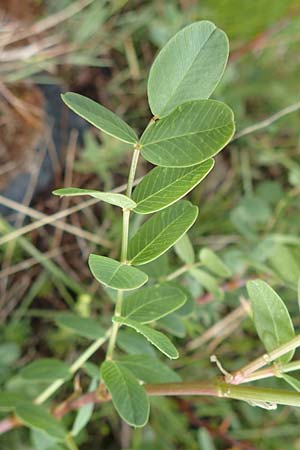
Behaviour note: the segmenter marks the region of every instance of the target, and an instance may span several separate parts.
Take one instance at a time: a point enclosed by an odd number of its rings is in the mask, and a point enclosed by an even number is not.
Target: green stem
[[[79,450],[78,446],[76,444],[72,435],[68,434],[68,435],[65,442],[67,446],[69,449],[70,450]]]
[[[121,254],[120,261],[125,264],[127,263],[128,240],[129,236],[130,209],[123,209],[123,218],[122,235]],[[140,151],[138,147],[139,146],[135,146],[132,158],[128,179],[126,194],[130,199],[131,197],[135,175]],[[120,325],[118,322],[114,322],[112,326],[112,330],[110,338],[106,355],[106,360],[112,360],[116,343],[118,332]],[[114,315],[117,316],[121,316],[123,299],[123,290],[118,290],[117,300]]]
[[[74,374],[78,369],[82,367],[85,362],[99,349],[108,338],[111,330],[110,328],[105,335],[94,342],[80,355],[78,359],[77,358],[71,366],[69,370],[71,374]],[[63,378],[61,378],[56,380],[50,385],[37,397],[36,397],[34,402],[37,404],[41,404],[44,402],[62,386],[67,380]]]
[[[300,361],[296,361],[291,363],[283,365],[277,364],[276,363],[273,365],[264,369],[257,371],[250,375],[245,377],[243,381],[240,383],[246,383],[272,377],[280,377],[281,375],[282,374],[292,372],[300,369]]]
[[[168,275],[165,279],[166,281],[170,281],[176,278],[177,278],[186,272],[194,268],[202,266],[203,264],[202,262],[198,262],[196,263],[190,264],[186,264],[181,267]]]
[[[274,350],[261,356],[245,366],[234,373],[226,377],[226,381],[232,384],[238,384],[243,383],[245,379],[249,379],[248,376],[252,374],[261,368],[282,356],[289,352],[294,350],[300,346],[300,336],[296,336],[296,337]]]

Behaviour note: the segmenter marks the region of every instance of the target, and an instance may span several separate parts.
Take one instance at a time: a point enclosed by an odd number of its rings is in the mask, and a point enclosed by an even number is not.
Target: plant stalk
[[[74,374],[78,369],[82,367],[85,362],[99,349],[108,338],[111,329],[109,329],[105,335],[94,342],[77,358],[71,366],[69,370],[71,374]],[[35,398],[34,403],[37,404],[41,404],[44,402],[53,394],[65,383],[66,379],[61,378],[56,380],[45,389],[39,396]]]
[[[233,384],[238,384],[243,383],[245,379],[249,380],[248,376],[252,374],[266,365],[270,363],[289,352],[294,350],[300,346],[300,336],[296,336],[295,338],[277,348],[269,353],[267,353],[256,359],[234,373],[229,375],[225,378],[227,382]]]
[[[122,241],[121,248],[121,253],[120,262],[127,264],[127,257],[128,245],[129,233],[130,209],[123,209]],[[138,146],[135,146],[132,158],[128,179],[126,194],[130,199],[131,197],[135,175],[140,152]],[[112,360],[116,343],[118,332],[120,325],[118,322],[113,322],[111,334],[106,355],[106,360]],[[117,316],[121,316],[123,299],[123,291],[118,289],[117,300],[114,315]]]

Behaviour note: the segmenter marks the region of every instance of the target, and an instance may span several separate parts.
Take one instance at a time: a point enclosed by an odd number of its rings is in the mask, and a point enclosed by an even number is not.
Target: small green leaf
[[[291,386],[297,391],[300,392],[300,381],[293,377],[289,375],[285,374],[281,374],[280,377],[281,378],[282,378]]]
[[[134,190],[132,198],[137,204],[133,211],[140,214],[149,214],[171,205],[184,196],[196,186],[207,176],[214,166],[214,159],[209,159],[203,163],[190,167],[179,168],[165,167],[157,167],[151,170],[141,181]]]
[[[119,364],[125,367],[133,373],[138,379],[143,381],[146,383],[164,383],[177,382],[182,380],[177,373],[171,369],[166,365],[156,358],[148,355],[130,355],[128,356],[119,357],[118,362]]]
[[[76,436],[88,423],[92,415],[94,407],[94,403],[90,403],[85,405],[79,409],[76,415],[71,432],[73,436]],[[88,392],[92,392],[93,391],[97,388],[98,382],[98,378],[94,378],[91,382],[89,387]],[[97,368],[97,369],[99,373],[99,369]]]
[[[232,274],[230,270],[216,254],[216,253],[211,250],[207,248],[205,248],[200,251],[199,256],[200,261],[212,272],[221,277],[227,278],[231,276]]]
[[[55,320],[57,324],[66,328],[72,331],[77,335],[90,339],[95,340],[100,338],[104,336],[105,332],[99,323],[99,322],[91,318],[82,317],[74,313],[68,312],[59,313],[55,316]]]
[[[156,323],[157,327],[158,327],[162,329],[168,333],[172,335],[180,338],[184,338],[186,335],[186,331],[184,323],[182,317],[177,313],[172,313],[162,318]]]
[[[149,400],[144,388],[139,383],[133,374],[125,367],[124,367],[116,361],[105,361],[101,367],[101,376],[112,398],[113,403],[120,416],[130,425],[137,427],[142,427],[148,422],[150,408]]]
[[[195,260],[195,256],[193,247],[191,242],[187,234],[184,234],[180,240],[176,242],[174,249],[179,258],[186,264],[193,264]]]
[[[177,359],[179,356],[178,351],[169,339],[169,338],[162,333],[151,328],[136,321],[115,316],[112,320],[132,328],[139,333],[140,333],[150,342],[156,347],[163,353],[171,359]]]
[[[40,430],[59,441],[65,440],[67,433],[62,424],[55,419],[45,408],[41,406],[28,403],[17,404],[15,412],[17,417],[26,425],[30,428]]]
[[[65,362],[52,358],[44,358],[37,360],[30,363],[26,366],[21,369],[19,373],[22,378],[29,381],[34,381],[36,382],[41,381],[45,381],[49,382],[54,381],[58,379],[67,379],[71,377],[71,374],[69,370],[69,366]]]
[[[194,268],[190,270],[190,274],[197,280],[198,280],[203,287],[209,292],[213,295],[214,299],[221,300],[225,297],[223,292],[218,285],[215,278],[214,278],[209,274],[206,272],[199,269]]]
[[[181,307],[185,303],[186,299],[184,293],[180,290],[168,285],[146,288],[139,291],[125,298],[122,307],[122,316],[129,319],[135,320],[144,324],[157,320],[174,311]]]
[[[154,357],[156,353],[154,347],[147,341],[145,337],[140,334],[137,334],[133,329],[128,328],[124,329],[120,329],[118,333],[117,342],[118,347],[128,354],[147,354]]]
[[[140,270],[107,257],[91,254],[89,257],[89,267],[94,277],[101,283],[114,289],[127,290],[132,290],[141,286],[147,282],[148,276]]]
[[[63,196],[70,196],[87,195],[105,202],[119,207],[124,208],[132,209],[136,207],[136,203],[128,197],[122,194],[113,193],[107,192],[109,193],[90,189],[84,189],[78,188],[71,187],[65,188],[58,189],[52,192],[54,195]]]
[[[227,62],[229,50],[228,40],[226,34],[212,23],[208,21],[202,21],[191,24],[180,31],[165,45],[156,58],[150,71],[148,83],[148,94],[149,102],[152,113],[156,116],[164,116],[168,114],[177,106],[190,100],[199,99],[205,99],[209,97],[216,87],[224,71]]]
[[[295,335],[293,325],[287,309],[281,298],[279,296],[267,283],[261,280],[255,280],[247,282],[247,288],[250,299],[253,312],[253,319],[259,337],[268,352],[271,351],[293,339]],[[282,356],[278,359],[282,364],[288,362],[292,357],[295,351],[292,351]]]
[[[213,100],[200,100],[186,103],[185,103],[174,110],[170,115],[163,119],[157,121],[152,125],[146,129],[141,138],[141,152],[144,158],[148,161],[159,166],[172,167],[185,167],[197,165],[207,160],[217,154],[232,138],[234,131],[234,120],[233,113],[229,107],[223,103]]]
[[[17,404],[23,401],[23,402],[27,400],[23,398],[20,398],[20,394],[19,393],[11,392],[1,392],[0,397],[0,411],[2,412],[6,412],[14,410]]]
[[[141,227],[129,242],[128,253],[128,258],[131,264],[139,265],[144,264],[153,260],[162,254],[178,241],[185,232],[192,226],[196,219],[198,214],[198,208],[187,201],[183,200],[156,214],[147,221]]]
[[[138,137],[132,128],[114,113],[91,99],[78,94],[70,92],[62,95],[62,99],[67,106],[77,114],[102,131],[118,139],[127,143],[134,144],[138,141]]]

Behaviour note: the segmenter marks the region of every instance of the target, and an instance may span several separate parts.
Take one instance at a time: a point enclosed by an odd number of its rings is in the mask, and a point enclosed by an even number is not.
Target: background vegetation
[[[188,274],[182,279],[192,294],[188,311],[161,326],[174,336],[182,357],[171,364],[184,379],[203,379],[218,374],[218,369],[208,359],[214,352],[228,370],[234,370],[263,351],[248,313],[245,284],[252,276],[267,280],[284,298],[295,325],[299,325],[297,286],[300,270],[299,201],[300,187],[299,84],[300,52],[299,5],[297,1],[268,0],[136,1],[66,1],[58,2],[28,1],[21,6],[14,2],[4,3],[2,20],[5,31],[0,41],[1,75],[1,191],[24,173],[25,161],[35,161],[25,171],[31,175],[21,202],[16,205],[0,197],[1,206],[14,208],[14,212],[4,209],[0,222],[1,291],[0,310],[0,388],[34,396],[43,390],[44,385],[27,383],[17,372],[26,364],[38,358],[51,356],[71,362],[88,345],[86,340],[55,324],[55,314],[59,311],[74,310],[84,317],[99,317],[105,327],[112,307],[109,295],[91,277],[86,262],[89,253],[94,252],[116,258],[119,250],[121,224],[110,206],[74,199],[60,200],[51,196],[52,188],[71,185],[107,190],[122,184],[128,171],[127,147],[78,123],[71,131],[64,128],[64,114],[60,110],[59,91],[69,89],[94,98],[142,129],[148,121],[149,113],[145,96],[148,70],[158,49],[179,29],[195,20],[208,19],[213,21],[229,35],[232,50],[229,65],[214,97],[227,103],[235,113],[238,136],[217,159],[214,171],[191,195],[192,202],[200,207],[199,217],[189,236],[197,250],[207,246],[216,251],[234,274],[228,280],[214,275],[212,283],[205,286]],[[152,400],[151,422],[146,428],[134,430],[121,423],[110,404],[95,408],[88,430],[79,435],[80,449],[127,449],[292,449],[300,448],[299,425],[300,411],[295,408],[280,407],[274,411],[268,411],[240,402],[198,398],[159,399]],[[50,447],[39,435],[20,429],[0,436],[0,449],[45,449]],[[40,189],[36,189],[45,156],[42,145],[36,145],[47,132],[52,137],[54,177]],[[184,263],[177,248],[148,267],[152,277],[165,277]],[[90,364],[81,371],[77,381],[86,389],[95,366]],[[132,336],[126,331],[118,344],[130,346]],[[59,136],[50,132],[59,113],[60,120]],[[62,400],[73,387],[67,385],[60,393]],[[46,95],[45,86],[57,89],[52,96]],[[100,350],[91,360],[96,364],[103,356]],[[140,344],[145,351],[152,351],[142,339]],[[283,386],[278,380],[263,385]],[[147,167],[139,166],[139,175],[143,174]],[[50,215],[51,225],[47,224],[46,216]]]

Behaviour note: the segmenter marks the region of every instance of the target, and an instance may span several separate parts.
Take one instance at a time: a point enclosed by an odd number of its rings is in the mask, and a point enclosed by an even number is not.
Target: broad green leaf
[[[294,285],[297,285],[300,274],[300,263],[299,259],[294,256],[292,249],[284,245],[279,244],[275,245],[269,257],[269,261],[273,267],[285,281]]]
[[[183,200],[158,213],[157,213],[141,226],[141,227],[129,242],[128,251],[128,258],[131,264],[139,265],[147,263],[156,258],[166,251],[179,240],[186,231],[192,226],[196,219],[198,214],[198,208],[187,201]]]
[[[178,107],[167,117],[157,121],[145,130],[141,139],[141,152],[144,158],[148,161],[159,166],[172,167],[185,167],[197,165],[207,160],[217,154],[232,138],[234,131],[234,120],[232,111],[226,104],[213,100],[199,100],[186,103]]]
[[[298,304],[300,310],[300,278],[299,276],[297,288],[297,292]]]
[[[174,249],[179,258],[186,264],[193,264],[195,260],[195,256],[193,247],[191,242],[187,234],[184,234],[180,240],[176,242]]]
[[[268,352],[269,352],[284,344],[295,337],[293,325],[287,309],[281,298],[279,296],[267,283],[261,280],[254,280],[247,283],[247,288],[250,299],[253,312],[253,319],[258,335]],[[295,351],[292,351],[278,358],[281,363],[287,363],[292,357]]]
[[[90,403],[85,405],[79,409],[76,415],[71,432],[73,436],[76,436],[88,423],[92,415],[94,407],[94,403]],[[92,392],[93,391],[97,388],[98,382],[98,378],[94,378],[91,382],[89,387],[88,392]],[[99,369],[97,368],[97,369],[99,373]]]
[[[168,285],[146,288],[138,291],[124,299],[122,307],[122,317],[134,320],[144,324],[157,320],[174,311],[181,307],[185,303],[186,299],[184,293],[180,290]]]
[[[164,279],[170,272],[169,258],[167,253],[165,253],[158,257],[157,259],[153,260],[149,263],[143,265],[143,272],[144,272],[151,278],[156,279],[154,280]]]
[[[47,434],[44,433],[44,432],[37,429],[31,429],[31,440],[33,447],[32,449],[30,446],[30,450],[42,450],[65,450],[65,447],[60,446],[57,442],[55,438],[51,437]]]
[[[118,358],[118,363],[125,367],[129,370],[140,380],[146,383],[164,383],[177,382],[182,380],[177,373],[171,369],[166,365],[156,358],[148,355],[131,355]]]
[[[203,287],[214,296],[214,298],[218,300],[222,300],[224,298],[224,294],[223,292],[218,285],[216,279],[211,276],[211,275],[204,271],[195,268],[190,270],[190,274],[197,280],[198,280]]]
[[[202,263],[212,272],[221,277],[222,277],[226,278],[231,276],[232,274],[230,270],[216,254],[211,250],[207,248],[203,248],[200,252],[199,254],[199,258]]]
[[[172,313],[162,318],[158,321],[157,322],[157,327],[158,327],[164,330],[170,334],[180,338],[184,338],[186,335],[186,331],[184,323],[182,318],[179,314],[175,313]]]
[[[157,167],[151,170],[142,180],[134,190],[132,198],[137,204],[133,211],[140,214],[148,214],[162,209],[174,203],[189,192],[206,177],[213,167],[215,162],[212,158],[203,163],[190,167],[179,168],[165,167]]]
[[[117,322],[132,328],[139,333],[140,333],[150,342],[156,347],[163,353],[171,359],[176,359],[179,357],[177,349],[175,347],[169,339],[169,338],[162,333],[153,329],[136,321],[114,316],[113,320]]]
[[[64,313],[59,313],[55,316],[55,320],[58,325],[65,327],[73,332],[77,335],[90,339],[95,340],[100,338],[104,336],[105,332],[99,323],[99,322],[91,318],[82,317],[74,313],[68,312],[62,312]]]
[[[164,116],[168,114],[177,106],[190,100],[209,98],[220,80],[224,71],[227,62],[229,51],[229,46],[226,34],[212,23],[207,21],[202,21],[191,24],[180,31],[165,45],[156,58],[150,71],[148,83],[148,94],[149,102],[152,113],[156,116]]]
[[[300,381],[293,377],[289,375],[285,374],[281,374],[280,377],[281,378],[282,378],[291,386],[297,391],[300,392]]]
[[[148,276],[140,270],[107,257],[91,254],[89,257],[89,267],[94,277],[101,283],[114,289],[127,290],[132,290],[141,286],[147,282]]]
[[[140,334],[138,334],[132,329],[129,328],[125,329],[120,329],[118,333],[117,342],[118,347],[128,354],[146,354],[154,357],[156,353],[154,347],[147,341],[145,337]]]
[[[20,394],[19,393],[11,392],[1,392],[0,397],[0,411],[2,412],[6,412],[14,410],[17,404],[21,401],[25,401],[27,399],[24,399],[20,398]]]
[[[209,431],[202,427],[198,430],[198,434],[199,450],[216,450],[213,440],[209,432]]]
[[[142,427],[148,422],[150,406],[148,398],[144,388],[139,383],[133,374],[125,367],[124,367],[116,361],[105,361],[101,367],[101,376],[112,398],[113,403],[120,416],[130,425],[137,427]]]
[[[70,92],[62,95],[62,99],[67,106],[77,114],[99,129],[108,134],[117,138],[118,139],[127,143],[134,144],[139,140],[134,130],[125,122],[114,113],[91,99],[78,94]]]
[[[30,428],[40,430],[53,437],[57,440],[62,441],[66,439],[67,433],[62,424],[58,421],[42,406],[28,403],[17,404],[15,412],[17,417],[26,425]]]
[[[76,188],[72,187],[64,188],[58,189],[52,192],[54,195],[63,196],[70,196],[87,195],[105,202],[119,207],[124,208],[132,209],[136,207],[136,203],[128,197],[122,194],[106,192],[96,191],[98,190]]]
[[[26,366],[21,369],[19,373],[22,378],[29,381],[36,382],[41,381],[45,381],[49,382],[54,381],[58,379],[65,379],[70,378],[71,374],[69,370],[69,366],[64,362],[53,358],[43,358],[38,360],[37,360],[30,363]]]

